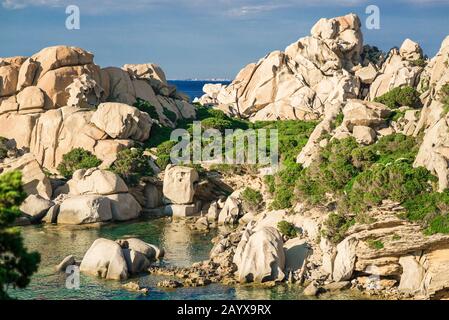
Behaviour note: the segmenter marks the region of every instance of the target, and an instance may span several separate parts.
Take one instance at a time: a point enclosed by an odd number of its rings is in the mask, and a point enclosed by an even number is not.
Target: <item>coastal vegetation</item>
[[[6,158],[8,149],[6,145],[8,139],[4,138],[5,137],[0,137],[0,160]]]
[[[381,96],[375,98],[374,101],[384,104],[393,110],[402,106],[407,106],[413,108],[418,108],[422,106],[419,92],[415,88],[408,86],[404,86],[402,87],[398,87],[394,88],[388,92]]]
[[[248,187],[243,190],[242,194],[243,206],[248,210],[256,210],[261,207],[261,205],[263,202],[263,197],[260,191],[254,189],[249,187]]]
[[[40,260],[40,255],[36,252],[28,252],[24,245],[19,227],[12,227],[13,222],[21,215],[19,207],[27,195],[23,190],[22,183],[22,174],[16,170],[11,172],[0,175],[0,271],[0,300],[9,299],[8,288],[24,288],[29,284],[31,275],[37,271]]]
[[[286,237],[289,238],[293,238],[297,236],[297,232],[295,226],[291,223],[288,222],[284,220],[279,222],[278,221],[277,227],[280,233]]]
[[[76,170],[93,168],[98,166],[103,162],[94,155],[92,153],[81,148],[76,148],[65,154],[64,154],[61,162],[58,166],[57,169],[61,175],[68,179],[71,177]]]
[[[152,176],[154,173],[149,163],[150,160],[148,156],[144,155],[144,150],[140,148],[132,148],[130,149],[125,149],[117,153],[117,158],[112,165],[110,169],[115,173],[122,177],[126,183],[130,186],[136,186],[142,177],[147,176]]]

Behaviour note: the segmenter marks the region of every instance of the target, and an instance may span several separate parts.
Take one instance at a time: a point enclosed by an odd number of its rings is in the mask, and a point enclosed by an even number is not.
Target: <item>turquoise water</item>
[[[20,299],[117,299],[124,300],[149,299],[164,300],[168,299],[195,300],[207,299],[218,300],[241,299],[305,299],[299,287],[294,285],[279,286],[269,289],[250,286],[243,286],[229,287],[217,284],[210,285],[205,287],[172,289],[158,288],[156,283],[165,278],[161,276],[145,275],[129,280],[138,281],[140,285],[149,288],[149,293],[145,295],[127,291],[121,288],[122,283],[115,281],[101,279],[81,274],[79,290],[70,290],[65,287],[66,275],[62,273],[55,273],[54,268],[66,255],[73,254],[79,261],[95,239],[101,237],[115,239],[132,236],[164,248],[166,252],[164,259],[160,264],[176,266],[189,266],[193,263],[207,259],[209,251],[212,247],[210,240],[215,234],[203,234],[194,232],[182,221],[172,221],[166,218],[119,224],[112,224],[100,227],[31,226],[22,228],[22,234],[29,250],[35,250],[41,253],[41,262],[38,272],[34,275],[30,284],[26,289],[9,292],[13,296]],[[338,296],[323,296],[330,299],[352,299],[351,295],[340,295]]]

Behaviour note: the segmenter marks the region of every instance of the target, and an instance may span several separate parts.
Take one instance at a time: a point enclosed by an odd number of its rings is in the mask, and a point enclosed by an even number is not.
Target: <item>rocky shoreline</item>
[[[378,299],[444,299],[449,294],[449,232],[447,191],[449,184],[449,37],[444,40],[437,55],[431,59],[425,57],[419,44],[408,39],[388,53],[364,44],[360,20],[355,14],[320,20],[312,27],[310,35],[243,68],[232,83],[226,86],[217,84],[204,86],[205,95],[193,105],[188,97],[169,84],[162,69],[154,64],[127,64],[120,68],[102,68],[94,63],[92,54],[80,48],[60,46],[46,48],[31,57],[0,58],[0,174],[21,171],[23,188],[27,195],[15,224],[101,225],[162,216],[185,220],[195,232],[217,232],[209,258],[185,268],[153,265],[169,248],[160,248],[133,237],[123,237],[116,241],[104,238],[96,239],[80,261],[69,255],[56,269],[62,273],[68,265],[77,265],[84,274],[115,281],[129,281],[124,288],[144,293],[148,290],[132,280],[143,274],[160,275],[168,278],[157,283],[160,288],[198,287],[210,284],[272,286],[284,284],[302,286],[306,296],[319,296],[323,293],[353,290]],[[170,163],[170,151],[174,145],[168,134],[175,128],[189,129],[193,120],[202,121],[202,129],[280,129],[280,172],[269,173],[259,166],[229,166],[212,163],[174,165]]]

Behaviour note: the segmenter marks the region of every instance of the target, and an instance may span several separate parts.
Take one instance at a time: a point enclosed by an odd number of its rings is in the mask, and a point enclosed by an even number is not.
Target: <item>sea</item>
[[[200,98],[204,93],[202,89],[204,85],[210,83],[215,84],[219,83],[224,85],[228,85],[232,82],[228,80],[219,81],[215,80],[169,80],[168,83],[176,86],[178,90],[185,93],[190,97],[192,101],[196,98]]]
[[[315,299],[304,295],[301,287],[296,285],[281,285],[271,288],[249,285],[228,286],[220,284],[213,284],[202,287],[189,287],[179,288],[175,290],[158,287],[157,283],[170,277],[147,274],[138,275],[124,281],[118,281],[106,280],[80,273],[79,278],[75,287],[66,273],[55,272],[55,266],[61,262],[67,255],[74,255],[79,262],[85,253],[96,239],[103,238],[114,240],[129,237],[136,237],[165,249],[165,255],[162,261],[155,262],[154,265],[187,267],[194,263],[208,259],[209,253],[212,248],[212,238],[217,235],[217,230],[206,233],[197,232],[192,230],[185,221],[166,218],[143,218],[139,220],[120,223],[113,223],[102,226],[91,226],[36,225],[20,227],[24,242],[29,251],[38,251],[41,256],[41,262],[38,271],[32,276],[30,284],[24,289],[11,289],[7,292],[14,298],[32,300],[65,300],[69,299],[88,300],[224,300],[268,300],[275,299],[292,300]],[[361,299],[365,298],[350,292],[323,294],[322,299]],[[121,285],[130,281],[138,282],[141,286],[149,289],[148,294],[126,291]]]

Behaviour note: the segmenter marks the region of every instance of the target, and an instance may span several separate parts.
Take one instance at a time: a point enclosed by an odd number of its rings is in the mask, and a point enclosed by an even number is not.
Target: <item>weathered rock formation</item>
[[[125,221],[138,218],[142,210],[142,208],[135,198],[128,192],[128,188],[123,180],[117,175],[109,171],[94,168],[89,170],[82,169],[75,172],[71,180],[65,185],[56,190],[59,194],[58,198],[55,200],[57,204],[47,214],[44,220],[49,223],[66,224],[75,224],[73,225],[113,221]]]
[[[360,79],[353,75],[353,68],[361,62],[360,56],[363,48],[363,39],[360,28],[361,24],[359,18],[355,15],[351,14],[346,16],[330,19],[322,19],[311,29],[311,36],[300,39],[295,43],[286,48],[285,52],[276,51],[269,54],[258,62],[249,65],[242,69],[230,85],[222,88],[217,94],[218,87],[204,87],[207,91],[203,101],[207,104],[215,102],[219,108],[236,115],[253,120],[300,119],[318,119],[323,113],[326,105],[344,102],[347,98],[358,98],[360,87]]]
[[[125,280],[132,274],[137,274],[146,271],[150,266],[152,262],[163,256],[162,251],[155,246],[134,238],[128,239],[122,239],[115,241],[102,238],[98,238],[92,245],[83,257],[80,267],[81,272],[106,279],[117,280]]]
[[[189,98],[168,84],[161,68],[154,64],[126,65],[122,68],[101,68],[93,62],[93,54],[79,48],[64,46],[47,47],[29,58],[24,57],[2,58],[0,66],[0,136],[15,140],[19,148],[28,148],[42,166],[53,172],[61,160],[63,155],[74,148],[81,147],[93,153],[99,158],[109,163],[114,160],[114,155],[122,149],[133,145],[134,141],[144,141],[149,139],[152,121],[148,114],[131,107],[139,98],[148,101],[155,109],[158,115],[158,121],[165,125],[174,126],[174,118],[167,119],[167,111],[174,114],[177,119],[195,117],[195,109],[189,102]]]

